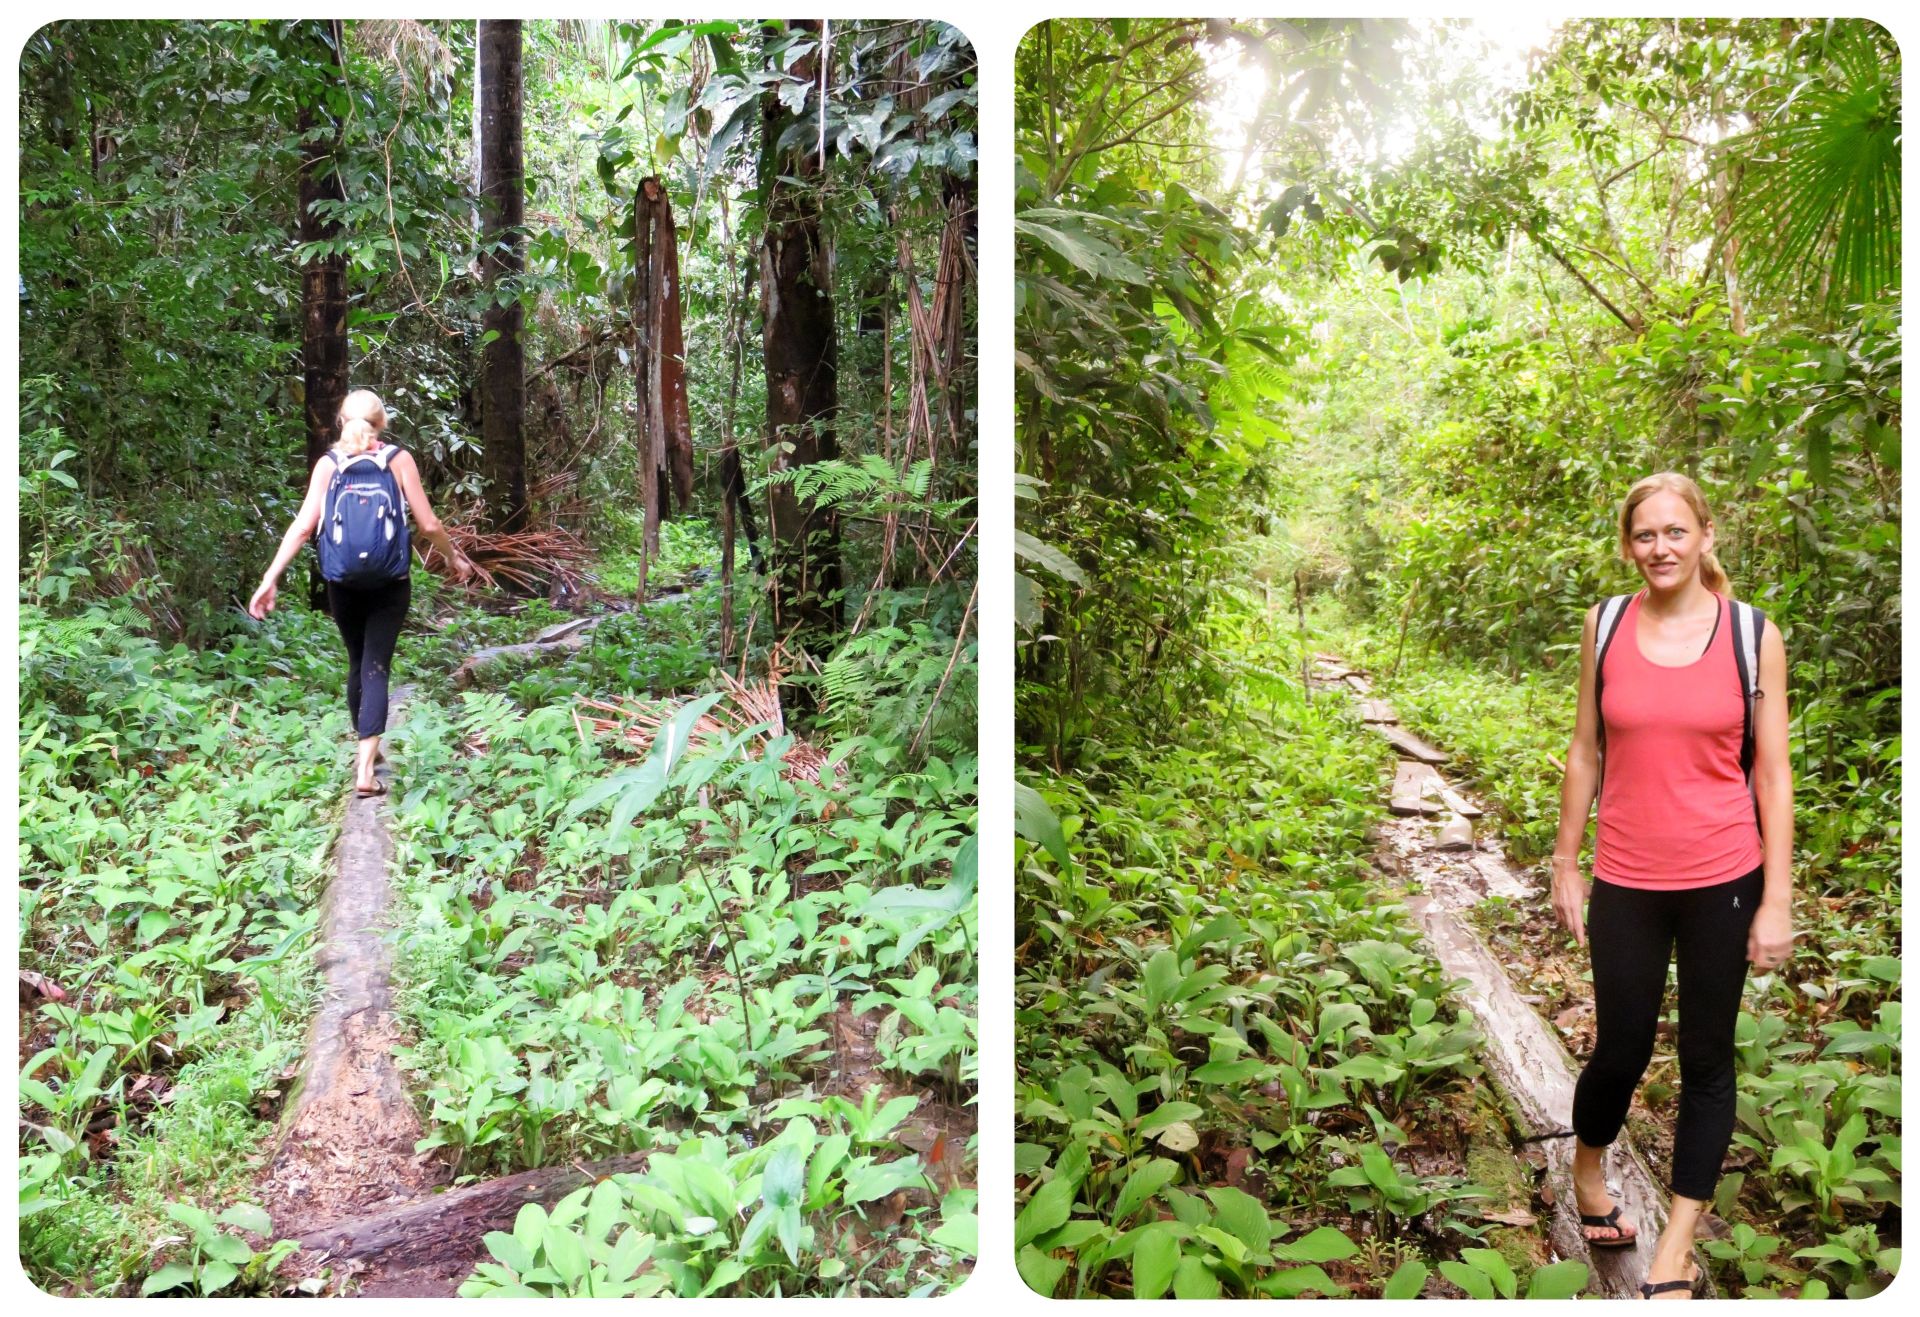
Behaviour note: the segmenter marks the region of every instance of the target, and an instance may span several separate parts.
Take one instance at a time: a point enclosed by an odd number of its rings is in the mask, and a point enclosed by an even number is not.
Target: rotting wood
[[[548,638],[548,632],[532,642],[486,648],[473,652],[452,674],[454,689],[463,690],[470,688],[480,677],[486,668],[500,660],[511,656],[528,657],[546,657],[580,650],[587,644],[592,629],[601,619],[589,618],[550,629],[559,633]]]
[[[1371,690],[1371,684],[1365,676],[1356,672],[1349,672],[1344,675],[1343,679],[1353,691],[1363,696],[1370,694]]]
[[[1482,817],[1483,811],[1452,788],[1444,779],[1440,777],[1440,795],[1443,802],[1456,813],[1465,818],[1472,819]]]
[[[1466,850],[1472,848],[1474,839],[1472,822],[1457,813],[1449,813],[1439,829],[1434,845],[1436,850]]]
[[[1532,1136],[1563,1129],[1571,1111],[1577,1071],[1573,1060],[1548,1023],[1514,990],[1505,970],[1459,913],[1424,893],[1411,898],[1408,903],[1448,977],[1466,982],[1459,992],[1477,1020],[1487,1043],[1480,1057],[1520,1115]],[[1562,1257],[1587,1259],[1592,1271],[1591,1290],[1601,1297],[1634,1298],[1652,1260],[1654,1242],[1666,1219],[1666,1203],[1645,1163],[1624,1132],[1609,1151],[1609,1188],[1639,1231],[1640,1244],[1629,1250],[1589,1250],[1581,1240],[1571,1181],[1572,1139],[1542,1139],[1553,1190],[1553,1244]],[[1701,1275],[1708,1274],[1703,1260],[1699,1261]]]
[[[569,1165],[532,1170],[457,1188],[366,1216],[339,1222],[295,1237],[303,1249],[334,1259],[375,1264],[384,1272],[406,1271],[413,1283],[439,1278],[449,1283],[445,1293],[471,1272],[475,1260],[484,1257],[483,1237],[489,1232],[510,1230],[519,1211],[529,1203],[548,1207],[572,1191],[612,1175],[644,1171],[650,1152],[636,1152],[586,1165]]]
[[[1416,761],[1403,759],[1397,766],[1389,807],[1392,813],[1403,816],[1436,814],[1441,812],[1441,806],[1433,797],[1439,794],[1431,788],[1439,779],[1430,766]]]
[[[1370,723],[1394,723],[1398,721],[1397,714],[1388,702],[1372,699],[1365,699],[1360,702],[1360,715],[1363,722]]]
[[[291,1230],[427,1193],[441,1178],[440,1168],[417,1157],[413,1147],[424,1134],[392,1054],[400,1034],[393,1016],[387,924],[392,846],[379,813],[385,797],[349,798],[337,855],[337,873],[327,886],[320,917],[320,947],[316,960],[324,981],[323,997],[310,1028],[300,1077],[260,1190],[272,1217]],[[403,686],[395,691],[391,710],[397,715],[411,693]]]
[[[1435,747],[1397,724],[1367,724],[1371,730],[1381,735],[1405,758],[1409,758],[1436,765],[1446,762],[1449,757],[1447,753]]]

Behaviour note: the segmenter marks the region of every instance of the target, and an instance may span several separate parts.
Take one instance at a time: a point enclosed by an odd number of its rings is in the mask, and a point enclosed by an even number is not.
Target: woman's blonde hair
[[[1633,485],[1622,503],[1619,518],[1619,550],[1623,561],[1632,562],[1631,541],[1633,515],[1638,506],[1656,493],[1665,492],[1676,494],[1686,502],[1704,533],[1712,524],[1711,514],[1704,496],[1695,481],[1681,473],[1663,472],[1647,476]],[[1712,549],[1702,555],[1700,566],[1700,580],[1708,589],[1730,596],[1730,579]]]
[[[374,391],[360,388],[351,392],[344,398],[338,410],[337,420],[343,424],[350,419],[358,419],[366,422],[377,432],[384,431],[388,418],[383,402]]]
[[[373,451],[381,445],[380,432],[368,421],[358,417],[350,417],[342,422],[340,437],[334,448],[342,457],[352,457]]]

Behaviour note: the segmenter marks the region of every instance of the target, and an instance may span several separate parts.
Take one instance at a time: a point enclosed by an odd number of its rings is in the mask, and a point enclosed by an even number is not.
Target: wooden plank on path
[[[1380,700],[1366,699],[1361,702],[1361,718],[1364,723],[1393,723],[1398,721],[1397,715],[1389,703]]]
[[[1471,819],[1482,817],[1483,811],[1455,791],[1443,781],[1440,795],[1443,801],[1458,814],[1465,818]]]
[[[1403,757],[1415,759],[1430,764],[1438,764],[1446,762],[1448,755],[1397,724],[1370,724],[1372,729],[1386,738]]]
[[[1440,780],[1430,767],[1417,761],[1402,760],[1397,767],[1389,809],[1394,815],[1407,816],[1437,814],[1443,809],[1437,799]]]
[[[1370,682],[1364,675],[1354,672],[1347,672],[1343,678],[1354,691],[1363,696],[1370,694],[1371,690]]]

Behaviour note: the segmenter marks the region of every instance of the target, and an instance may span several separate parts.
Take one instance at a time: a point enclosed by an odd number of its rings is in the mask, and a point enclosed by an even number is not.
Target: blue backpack
[[[334,455],[335,469],[323,506],[317,546],[322,575],[327,581],[355,588],[372,588],[408,577],[410,569],[410,536],[398,482],[389,467],[399,448],[383,444],[376,450],[343,459]]]

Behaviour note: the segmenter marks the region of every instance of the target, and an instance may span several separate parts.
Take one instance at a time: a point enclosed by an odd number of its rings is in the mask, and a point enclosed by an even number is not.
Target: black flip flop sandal
[[[357,796],[364,799],[387,795],[387,785],[383,780],[376,778],[374,787],[370,789],[355,787],[355,792]]]
[[[1583,1231],[1583,1239],[1590,1248],[1615,1249],[1634,1248],[1638,1242],[1637,1230],[1632,1236],[1620,1234],[1622,1209],[1617,1202],[1606,1215],[1579,1214],[1579,1221]],[[1598,1228],[1610,1228],[1616,1232],[1613,1238],[1603,1239],[1585,1235],[1585,1229],[1589,1227]]]
[[[1656,1283],[1650,1282],[1642,1283],[1640,1287],[1642,1299],[1651,1300],[1658,1294],[1680,1290],[1691,1291],[1694,1285],[1694,1278],[1690,1278],[1670,1280]]]

